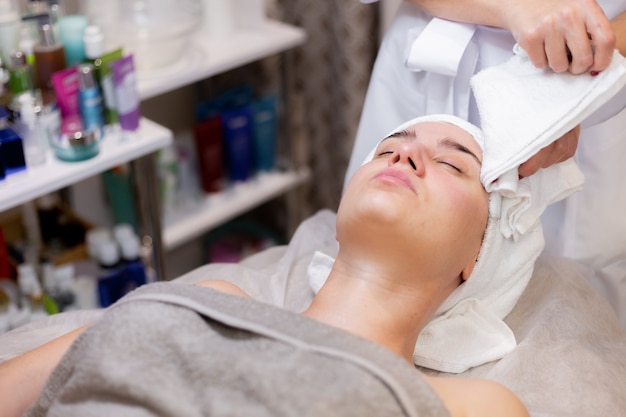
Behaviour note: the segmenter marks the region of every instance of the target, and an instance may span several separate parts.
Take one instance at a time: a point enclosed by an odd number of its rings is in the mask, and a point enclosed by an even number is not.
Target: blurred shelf
[[[166,250],[173,249],[189,241],[202,235],[207,231],[259,205],[285,193],[308,180],[311,175],[306,168],[298,171],[263,173],[246,182],[235,184],[222,192],[208,195],[196,205],[190,208],[181,210],[171,215],[165,216],[163,228],[163,244]]]
[[[268,20],[263,27],[257,30],[244,30],[236,32],[226,40],[220,41],[211,40],[207,33],[201,29],[196,35],[184,56],[175,63],[167,67],[142,72],[138,74],[138,94],[142,101],[190,84],[289,49],[304,43],[306,36],[303,30],[293,26],[279,22]]]
[[[64,162],[56,159],[52,153],[49,154],[46,163],[36,167],[30,168],[24,173],[16,177],[10,177],[0,185],[0,211],[7,210],[44,195],[53,192],[116,166],[149,154],[171,144],[173,132],[145,118],[141,120],[139,129],[134,138],[122,138],[118,133],[105,136],[100,145],[100,151],[97,156],[88,160],[79,162]]]

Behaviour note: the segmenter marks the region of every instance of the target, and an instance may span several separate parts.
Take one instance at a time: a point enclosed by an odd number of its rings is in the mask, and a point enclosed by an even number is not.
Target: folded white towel
[[[595,76],[588,74],[555,73],[548,69],[539,69],[534,66],[524,51],[516,45],[513,57],[503,64],[485,69],[472,77],[471,84],[481,119],[481,127],[486,138],[494,138],[485,145],[481,178],[488,191],[505,190],[516,192],[519,165],[577,125],[611,98],[626,84],[626,60],[616,49],[609,67]]]

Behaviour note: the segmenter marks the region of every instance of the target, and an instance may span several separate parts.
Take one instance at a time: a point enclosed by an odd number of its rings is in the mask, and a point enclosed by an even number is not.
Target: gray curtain
[[[289,58],[289,80],[288,85],[290,101],[287,107],[291,123],[291,143],[296,157],[310,168],[313,180],[299,190],[299,201],[300,217],[304,218],[323,208],[336,209],[340,200],[344,177],[352,147],[371,71],[378,47],[378,5],[365,5],[356,0],[332,1],[308,0],[276,0],[270,3],[269,15],[277,19],[303,28],[307,34],[307,42],[291,52]]]

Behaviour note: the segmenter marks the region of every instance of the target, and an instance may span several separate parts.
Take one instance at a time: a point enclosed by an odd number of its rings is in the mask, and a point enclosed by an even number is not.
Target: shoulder
[[[505,416],[510,417],[530,417],[527,409],[518,397],[511,391],[501,384],[491,380],[457,377],[438,377],[426,376],[427,381],[439,395],[450,412],[452,417],[472,417],[476,416],[489,417]]]
[[[224,280],[210,280],[197,283],[196,285],[214,289],[228,294],[236,295],[250,298],[249,294],[242,290],[241,288],[234,284]]]

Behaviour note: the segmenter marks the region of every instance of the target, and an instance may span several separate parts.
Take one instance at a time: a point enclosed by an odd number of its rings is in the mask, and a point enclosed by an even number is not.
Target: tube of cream
[[[112,63],[113,78],[119,123],[123,131],[129,132],[133,132],[137,130],[139,126],[140,113],[138,93],[136,87],[136,76],[133,55],[128,55]]]
[[[96,78],[100,85],[104,101],[105,113],[105,123],[108,125],[115,125],[118,121],[117,112],[116,108],[117,108],[113,83],[112,63],[122,58],[123,54],[122,49],[118,48],[103,55],[93,61],[96,73]]]
[[[62,122],[61,129],[61,133],[70,135],[83,129],[80,112],[79,100],[78,96],[80,87],[80,82],[79,75],[75,67],[71,67],[52,74],[51,79],[58,106],[61,112]]]

